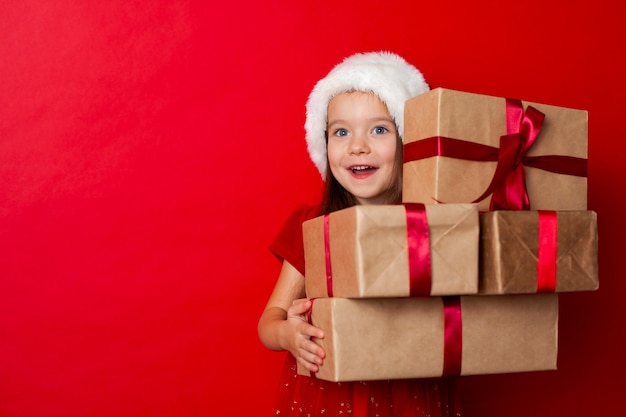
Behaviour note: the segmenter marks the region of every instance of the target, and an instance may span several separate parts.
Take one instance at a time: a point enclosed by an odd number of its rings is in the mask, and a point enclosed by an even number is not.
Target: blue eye
[[[374,133],[377,134],[383,134],[388,132],[388,129],[384,127],[380,126],[374,128]]]
[[[346,136],[348,135],[348,131],[345,129],[338,129],[335,133],[336,136]]]

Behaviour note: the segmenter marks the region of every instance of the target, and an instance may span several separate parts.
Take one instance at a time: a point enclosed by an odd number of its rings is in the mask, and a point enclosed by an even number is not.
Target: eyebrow
[[[381,117],[375,116],[377,117],[372,117],[365,120],[369,123],[385,122],[393,124],[395,127],[395,123],[393,119],[393,118],[385,116],[379,116]],[[328,122],[327,126],[329,127],[335,124],[339,124],[346,123],[348,122],[344,119],[335,119],[333,120]]]
[[[373,122],[391,122],[389,123],[395,124],[395,123],[392,117],[382,116],[380,117],[373,117],[369,119],[368,120],[368,121]]]

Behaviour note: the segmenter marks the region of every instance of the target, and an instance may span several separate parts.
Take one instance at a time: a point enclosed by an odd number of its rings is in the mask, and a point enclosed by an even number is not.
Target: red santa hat
[[[404,107],[405,101],[429,90],[429,86],[425,81],[421,72],[398,55],[390,52],[373,52],[369,53],[359,53],[346,58],[332,69],[326,77],[317,82],[310,95],[306,107],[306,119],[305,123],[306,137],[309,155],[325,180],[327,165],[326,139],[327,115],[328,104],[333,97],[341,93],[355,91],[370,92],[376,95],[386,106],[397,127],[399,134],[402,139],[404,135]]]

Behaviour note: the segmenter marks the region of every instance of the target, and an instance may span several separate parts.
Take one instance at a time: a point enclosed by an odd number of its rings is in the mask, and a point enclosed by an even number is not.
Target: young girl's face
[[[328,104],[328,143],[327,148],[329,167],[336,180],[362,204],[385,204],[387,192],[393,185],[394,163],[397,150],[397,129],[385,105],[375,94],[356,91],[337,95]]]

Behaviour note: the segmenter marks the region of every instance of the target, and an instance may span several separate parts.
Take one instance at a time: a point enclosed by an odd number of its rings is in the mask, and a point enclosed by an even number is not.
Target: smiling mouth
[[[377,169],[377,168],[372,166],[366,165],[356,165],[358,166],[353,166],[348,169],[351,170],[353,174],[363,174],[371,172]]]

